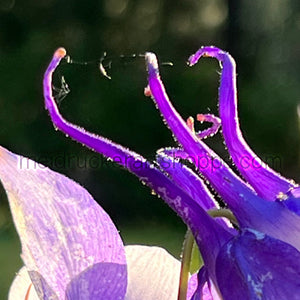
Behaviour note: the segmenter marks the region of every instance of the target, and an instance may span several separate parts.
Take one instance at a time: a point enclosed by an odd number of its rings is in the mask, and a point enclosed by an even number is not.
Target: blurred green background
[[[286,176],[299,181],[299,135],[296,107],[299,102],[300,4],[299,0],[187,0],[181,1],[157,0],[0,0],[0,125],[1,144],[10,150],[31,158],[69,176],[84,186],[110,215],[119,229],[126,244],[139,243],[161,245],[178,257],[185,228],[181,221],[161,200],[157,198],[132,175],[111,164],[105,164],[99,156],[55,131],[43,106],[42,89],[42,75],[55,49],[64,45],[72,59],[82,62],[93,61],[86,66],[75,64],[62,64],[55,75],[55,85],[59,89],[63,75],[72,92],[60,103],[60,110],[67,119],[91,131],[113,139],[153,160],[157,148],[175,145],[171,134],[163,124],[160,115],[150,99],[144,97],[143,90],[146,85],[146,73],[143,58],[132,59],[130,55],[154,51],[161,62],[173,62],[174,66],[161,66],[161,74],[171,99],[184,118],[198,113],[217,112],[218,73],[220,68],[214,59],[204,59],[195,67],[189,69],[186,65],[187,58],[202,45],[216,45],[230,52],[237,62],[240,121],[246,139],[260,157],[279,156],[280,164],[274,167]],[[0,201],[0,299],[5,299],[10,282],[21,264],[19,256],[20,246],[12,222],[5,194],[2,190]],[[219,137],[208,142],[224,159],[229,158]],[[103,62],[112,80],[101,75],[97,63],[106,51],[107,57]],[[98,159],[98,166],[90,165],[90,160]],[[73,156],[71,164],[66,163]]]

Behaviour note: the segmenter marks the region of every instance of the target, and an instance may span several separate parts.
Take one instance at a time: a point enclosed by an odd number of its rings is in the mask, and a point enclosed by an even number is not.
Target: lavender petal
[[[102,262],[94,265],[85,270],[74,278],[72,280],[67,286],[66,295],[66,299],[82,299],[97,300],[101,299],[110,300],[123,300],[126,291],[127,285],[127,269],[126,265],[122,264],[110,263],[102,263]]]
[[[130,245],[125,247],[126,254],[128,265],[128,286],[125,300],[151,300],[155,299],[166,300],[176,300],[179,286],[180,262],[171,255],[164,249],[157,247]]]
[[[113,223],[109,217],[84,188],[70,179],[28,159],[14,154],[0,147],[0,177],[8,196],[13,217],[22,245],[22,258],[40,297],[53,291],[59,299],[64,299],[66,288],[69,282],[89,267],[101,262],[126,265],[125,253],[122,241]],[[110,284],[119,284],[118,280]],[[90,285],[98,283],[93,281]]]

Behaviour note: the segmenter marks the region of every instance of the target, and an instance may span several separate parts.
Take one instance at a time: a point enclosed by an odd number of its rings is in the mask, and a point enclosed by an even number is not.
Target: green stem
[[[186,300],[188,284],[190,266],[193,247],[195,241],[192,233],[190,229],[188,229],[186,233],[185,239],[183,244],[183,248],[181,266],[180,278],[178,296],[177,300]]]
[[[238,222],[234,215],[231,211],[232,210],[226,209],[220,209],[214,208],[207,211],[207,212],[210,216],[214,218],[219,217],[224,217],[228,219],[233,223],[236,225],[238,225]]]
[[[181,265],[180,278],[178,296],[177,300],[186,300],[188,285],[189,274],[190,270],[191,262],[193,247],[195,243],[195,240],[192,233],[190,229],[188,229],[185,237],[183,245]],[[214,208],[207,211],[210,216],[214,218],[219,217],[224,217],[228,219],[237,226],[238,224],[237,220],[233,214],[229,209],[220,209]]]

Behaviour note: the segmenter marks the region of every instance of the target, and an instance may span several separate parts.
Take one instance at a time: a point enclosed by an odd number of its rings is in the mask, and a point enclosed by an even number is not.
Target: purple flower
[[[117,162],[137,176],[161,197],[182,219],[192,231],[204,261],[204,266],[198,273],[198,287],[192,299],[202,299],[206,285],[214,298],[233,299],[300,299],[300,225],[298,193],[299,189],[295,183],[282,177],[267,166],[262,165],[258,168],[255,160],[256,156],[243,139],[238,123],[235,63],[229,54],[215,47],[204,47],[189,58],[189,64],[194,65],[201,56],[209,56],[217,58],[223,65],[219,95],[221,124],[225,142],[233,161],[240,172],[241,176],[236,175],[224,161],[203,142],[203,138],[215,132],[219,126],[217,116],[199,115],[198,119],[213,122],[213,126],[206,134],[194,132],[192,117],[186,123],[171,104],[159,75],[158,65],[155,55],[151,53],[145,54],[149,77],[149,86],[146,90],[146,95],[151,95],[180,146],[176,148],[161,149],[157,156],[157,162],[151,163],[139,155],[107,139],[88,132],[66,121],[60,114],[52,94],[52,73],[66,54],[62,47],[56,51],[44,77],[44,87],[45,105],[55,126],[72,138],[109,158],[122,157]],[[222,219],[212,219],[210,211],[219,207],[202,179],[203,177],[219,195],[234,215],[237,221],[236,229]],[[196,172],[180,164],[178,158],[192,160],[195,164]]]
[[[29,159],[12,153],[0,146],[0,178],[7,193],[15,225],[22,243],[22,258],[25,265],[16,276],[9,293],[9,300],[60,299],[97,299],[118,300],[161,299],[165,300],[176,299],[179,285],[180,263],[162,248],[134,245],[124,247],[118,232],[110,218],[85,189],[70,179],[47,168]],[[195,286],[190,285],[189,298]]]

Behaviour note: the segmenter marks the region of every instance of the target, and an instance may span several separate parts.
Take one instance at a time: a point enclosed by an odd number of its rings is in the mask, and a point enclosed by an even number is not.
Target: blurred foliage
[[[175,228],[185,229],[180,221],[161,200],[155,197],[131,175],[67,138],[62,134],[55,131],[43,106],[42,89],[42,79],[43,73],[55,49],[64,45],[72,59],[83,62],[95,61],[87,66],[74,64],[62,64],[55,76],[55,86],[59,89],[63,75],[72,92],[59,104],[63,114],[69,120],[122,144],[153,160],[157,148],[175,145],[172,136],[163,123],[152,102],[142,94],[147,79],[143,58],[130,59],[130,55],[154,51],[161,62],[173,61],[174,66],[161,66],[161,73],[170,97],[183,117],[209,112],[217,113],[217,94],[220,68],[215,60],[203,59],[196,67],[188,68],[185,63],[189,55],[202,45],[213,44],[229,51],[237,61],[240,118],[242,129],[248,142],[260,157],[279,156],[281,164],[276,168],[283,174],[299,181],[299,144],[296,108],[299,101],[300,3],[296,0],[205,0],[165,1],[151,0],[0,0],[0,96],[1,144],[11,150],[41,162],[67,175],[85,186],[110,215],[117,224],[144,221],[167,223]],[[229,157],[218,137],[207,142],[224,157]],[[101,75],[97,63],[105,51],[108,55],[103,62],[112,81]],[[1,195],[2,205],[7,206],[5,196]],[[4,226],[12,226],[10,217]]]

